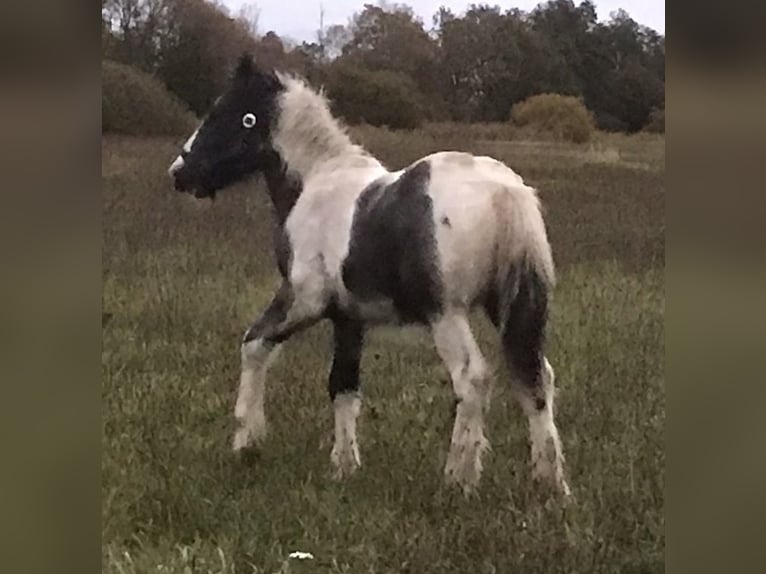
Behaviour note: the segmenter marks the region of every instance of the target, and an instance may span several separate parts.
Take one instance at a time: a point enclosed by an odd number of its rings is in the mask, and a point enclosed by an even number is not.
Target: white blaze
[[[169,175],[173,176],[175,172],[182,168],[184,164],[184,161],[181,156],[178,156],[170,166],[168,170]]]
[[[173,174],[184,166],[184,162],[183,158],[179,155],[174,161],[171,165],[168,170],[169,175],[175,175]],[[183,151],[187,153],[190,152],[199,130],[199,127],[189,138],[183,146]]]

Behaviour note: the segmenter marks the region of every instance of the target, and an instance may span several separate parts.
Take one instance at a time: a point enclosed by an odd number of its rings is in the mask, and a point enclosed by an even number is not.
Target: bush
[[[570,141],[576,143],[583,143],[589,141],[595,130],[594,119],[580,98],[555,94],[540,94],[532,96],[521,102],[514,105],[511,112],[512,121],[518,126],[530,129],[537,134],[547,134],[560,141]]]
[[[665,133],[665,112],[664,108],[654,108],[650,114],[649,119],[642,131],[653,133]]]
[[[607,132],[628,132],[628,123],[608,112],[596,111],[595,114],[595,121],[598,129]]]
[[[343,117],[345,121],[351,124],[365,123],[376,126],[386,126],[393,129],[411,129],[419,127],[425,119],[424,107],[420,93],[410,78],[399,73],[383,70],[372,70],[354,67],[339,61],[329,75],[326,86],[334,112]]]
[[[111,61],[102,61],[102,131],[130,135],[187,135],[194,130],[198,122],[194,115],[157,79],[130,66]]]

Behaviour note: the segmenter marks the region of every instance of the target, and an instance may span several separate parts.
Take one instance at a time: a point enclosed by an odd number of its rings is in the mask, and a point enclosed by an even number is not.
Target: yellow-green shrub
[[[131,135],[187,135],[195,129],[197,121],[194,115],[186,108],[182,102],[166,89],[162,82],[150,75],[130,66],[111,61],[102,61],[102,131]]]
[[[580,98],[555,94],[539,94],[530,97],[523,101],[514,105],[511,112],[511,119],[517,126],[526,128],[538,135],[548,135],[559,141],[568,141],[576,143],[583,143],[589,141],[595,130],[593,117]]]

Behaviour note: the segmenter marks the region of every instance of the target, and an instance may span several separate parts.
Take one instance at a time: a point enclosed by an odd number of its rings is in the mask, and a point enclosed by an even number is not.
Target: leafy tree
[[[290,46],[273,31],[260,35],[257,5],[249,4],[233,18],[221,5],[204,0],[102,0],[102,57],[128,64],[157,76],[198,114],[204,113],[223,88],[233,61],[244,51],[252,51],[263,65],[297,71],[313,82],[330,87],[337,107],[355,121],[411,126],[423,120],[507,121],[512,105],[540,93],[554,93],[582,98],[601,129],[639,131],[664,108],[665,70],[665,38],[631,19],[625,11],[617,11],[607,22],[599,21],[593,1],[548,0],[529,12],[473,4],[460,16],[442,7],[433,18],[433,29],[428,31],[407,5],[387,2],[366,5],[345,26],[336,24],[318,32],[318,42]],[[383,93],[399,104],[390,106],[383,100]],[[398,105],[403,118],[393,117]]]
[[[256,4],[250,3],[246,3],[240,7],[237,18],[243,28],[247,30],[251,37],[257,39],[259,36],[259,30],[260,10]]]
[[[535,44],[530,31],[517,12],[502,13],[498,7],[480,6],[473,5],[462,18],[457,18],[448,11],[442,10],[437,19],[441,56],[441,63],[453,118],[463,120],[507,120],[511,102],[522,99],[528,94],[519,80],[523,75],[529,73],[530,63],[523,51],[523,47]]]
[[[170,89],[179,96],[198,114],[204,114],[223,90],[233,64],[243,51],[255,51],[255,41],[246,27],[239,21],[226,15],[214,5],[202,0],[164,0],[168,3],[169,19],[164,36],[160,38],[160,52],[157,72]]]
[[[428,94],[431,101],[430,114],[437,117],[444,107],[440,99],[440,75],[438,64],[438,44],[424,29],[422,21],[416,18],[411,9],[402,5],[384,3],[378,6],[366,4],[361,12],[354,16],[349,26],[349,40],[343,45],[342,54],[336,66],[346,64],[354,68],[365,68],[378,71],[385,70],[410,79],[410,87],[419,92],[414,98],[419,99],[423,94]]]
[[[348,122],[353,124],[360,123],[406,129],[418,127],[424,119],[424,103],[412,80],[403,74],[387,70],[376,70],[354,67],[342,62],[336,62],[328,75],[327,89],[334,110]]]
[[[282,39],[274,31],[270,31],[259,39],[254,48],[258,64],[268,67],[279,69],[285,69],[287,61],[287,53]]]
[[[639,130],[645,125],[653,108],[664,108],[664,44],[655,33],[639,25],[622,10],[614,14],[606,25],[599,27],[597,33],[602,36],[602,49],[608,64],[603,73],[601,81],[604,87],[598,97],[588,102],[592,108],[619,119],[629,131]]]
[[[329,26],[326,30],[319,30],[319,44],[322,49],[322,57],[332,60],[336,58],[342,54],[345,47],[352,40],[352,32],[350,28],[339,24]]]

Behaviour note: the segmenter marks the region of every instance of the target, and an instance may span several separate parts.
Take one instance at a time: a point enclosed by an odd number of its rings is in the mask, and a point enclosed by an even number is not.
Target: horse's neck
[[[341,171],[363,167],[368,168],[383,168],[379,161],[369,154],[361,147],[355,146],[350,152],[340,156],[327,157],[320,163],[314,164],[310,173],[302,173],[284,160],[279,154],[275,153],[270,156],[264,174],[271,200],[280,226],[284,226],[286,220],[295,204],[303,192],[306,182],[313,178],[322,178]]]
[[[314,133],[302,133],[298,131],[285,138],[287,145],[280,146],[279,153],[290,172],[295,173],[304,181],[321,172],[333,169],[337,169],[347,163],[369,155],[360,146],[353,144],[349,138],[343,132],[319,134]]]
[[[271,196],[279,221],[283,224],[305,187],[317,178],[321,179],[327,175],[364,164],[381,165],[360,146],[353,143],[348,135],[332,115],[324,99],[304,84],[289,78],[282,78],[288,88],[281,99],[279,119],[272,134],[272,144],[274,152],[274,164],[266,174]]]
[[[284,80],[288,86],[280,104],[280,113],[276,128],[273,134],[273,146],[291,172],[298,174],[305,183],[313,174],[324,171],[329,166],[341,166],[346,159],[353,161],[361,156],[367,155],[361,146],[355,145],[345,131],[331,113],[326,101],[318,94],[303,83],[288,78]]]
[[[302,192],[306,184],[334,173],[363,165],[380,165],[380,163],[360,146],[353,143],[348,136],[338,128],[336,132],[326,133],[306,132],[299,129],[277,141],[271,163],[265,173],[270,195],[280,224],[283,225]]]

